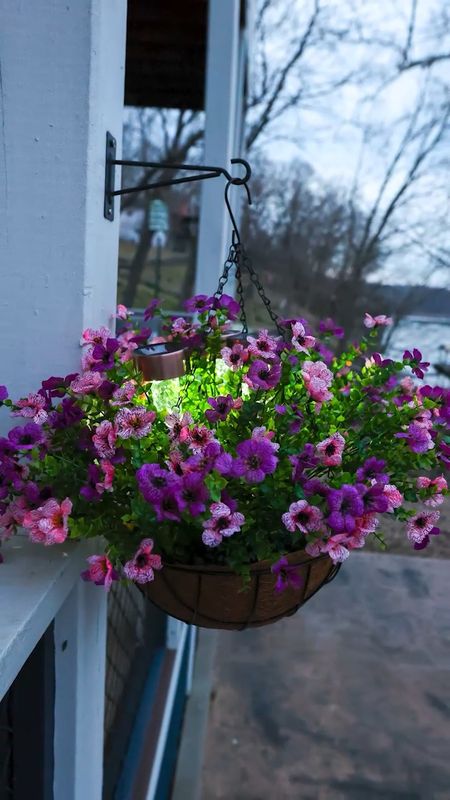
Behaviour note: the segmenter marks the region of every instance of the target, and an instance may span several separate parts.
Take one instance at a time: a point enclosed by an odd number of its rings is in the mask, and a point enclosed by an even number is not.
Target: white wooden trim
[[[198,631],[195,626],[191,626],[190,630],[189,643],[188,667],[187,671],[186,686],[186,693],[188,696],[191,694],[193,682],[195,661],[197,640],[197,635]]]
[[[0,699],[4,695],[34,648],[58,612],[79,576],[81,569],[85,568],[86,555],[92,552],[92,545],[87,543],[69,544],[45,548],[41,545],[31,543],[26,536],[17,536],[2,546],[2,551],[5,561],[0,566]]]
[[[240,0],[209,0],[205,106],[205,130],[204,163],[222,165],[231,171],[230,159],[236,156],[235,147],[236,110],[238,101],[239,78]],[[201,191],[201,201],[196,280],[196,292],[211,294],[215,291],[229,245],[230,226],[223,199],[224,185],[223,180],[204,181]]]
[[[55,722],[54,745],[54,800],[101,800],[102,795],[106,642],[107,628],[107,593],[103,588],[79,581],[74,587],[55,619]]]
[[[170,682],[165,704],[164,713],[159,732],[158,741],[152,766],[148,789],[146,796],[146,800],[158,800],[155,794],[160,774],[161,766],[163,757],[175,699],[185,647],[187,646],[187,640],[188,626],[184,624],[179,637],[175,659],[171,675]]]

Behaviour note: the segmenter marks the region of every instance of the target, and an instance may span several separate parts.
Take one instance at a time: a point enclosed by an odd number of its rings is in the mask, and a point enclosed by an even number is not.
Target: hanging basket
[[[301,577],[301,586],[297,589],[290,587],[279,593],[274,592],[275,580],[269,561],[257,562],[250,567],[250,581],[244,589],[242,578],[227,567],[204,565],[165,564],[162,570],[155,575],[155,581],[141,586],[143,592],[156,606],[169,615],[189,624],[207,628],[237,630],[268,625],[294,613],[337,574],[340,564],[334,565],[328,555],[311,558],[302,550],[287,555],[288,565],[298,567],[297,572]]]

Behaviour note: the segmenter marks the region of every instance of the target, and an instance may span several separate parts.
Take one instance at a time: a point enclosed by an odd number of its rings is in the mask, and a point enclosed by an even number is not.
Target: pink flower
[[[46,545],[50,545],[64,542],[68,534],[68,517],[72,509],[72,503],[69,498],[65,498],[60,504],[56,499],[51,498],[36,510],[32,510],[26,513],[23,520],[23,526],[29,529],[29,537],[31,541]]]
[[[383,494],[387,497],[389,505],[388,504],[387,512],[391,513],[396,508],[401,507],[404,501],[404,498],[402,494],[395,485],[391,484],[386,484],[383,488]]]
[[[217,547],[222,541],[223,537],[229,537],[238,532],[245,521],[244,515],[238,512],[233,512],[227,504],[221,502],[217,502],[210,505],[211,518],[203,522],[204,530],[202,536],[203,543],[210,547]]]
[[[432,530],[435,526],[439,519],[440,515],[440,511],[422,511],[410,518],[407,523],[407,537],[411,542],[420,544],[424,540],[426,536],[430,534]]]
[[[130,314],[130,313],[126,306],[122,304],[118,304],[117,307],[117,311],[115,317],[119,319],[126,320]]]
[[[108,328],[103,326],[98,329],[88,328],[83,331],[80,343],[82,346],[87,345],[101,345],[105,346],[108,338],[112,338],[112,334]]]
[[[26,499],[20,496],[10,503],[6,511],[0,515],[0,541],[6,540],[16,533],[17,527],[23,525],[24,518],[29,509]]]
[[[342,463],[342,456],[345,446],[345,439],[340,433],[336,432],[329,437],[317,444],[316,451],[322,464],[326,466],[340,466]]]
[[[221,355],[224,362],[234,371],[236,371],[243,366],[249,357],[249,352],[241,343],[235,343],[232,348],[228,347],[222,348]]]
[[[101,373],[92,371],[94,372],[86,372],[82,375],[80,375],[71,382],[70,389],[77,394],[87,394],[96,391],[104,380]]]
[[[152,539],[148,538],[142,540],[136,553],[133,558],[124,564],[124,573],[126,577],[138,583],[143,584],[154,580],[154,570],[160,570],[162,566],[161,556],[152,553],[154,544]]]
[[[364,320],[364,326],[369,329],[382,326],[389,326],[393,324],[392,318],[385,315],[381,315],[373,316],[366,312]]]
[[[89,563],[89,568],[81,573],[82,580],[94,582],[97,585],[103,585],[107,591],[111,588],[112,582],[119,579],[119,575],[106,555],[93,555],[87,558],[87,562]]]
[[[417,478],[416,486],[420,489],[429,489],[429,496],[424,501],[425,505],[433,507],[436,507],[442,504],[444,500],[444,495],[441,493],[448,490],[447,482],[443,475],[432,480],[424,476]]]
[[[152,424],[156,417],[155,411],[146,411],[144,407],[130,408],[122,408],[118,413],[116,417],[117,435],[124,439],[133,438],[140,439],[146,436],[151,431]]]
[[[268,360],[272,360],[277,358],[277,349],[278,343],[277,339],[269,335],[268,331],[265,329],[260,331],[257,337],[248,336],[248,340],[249,344],[248,348],[248,352],[254,356]]]
[[[214,432],[205,426],[201,425],[195,425],[189,432],[189,446],[193,453],[201,453],[209,443],[215,441]]]
[[[282,519],[284,526],[292,533],[297,529],[304,533],[318,531],[322,528],[323,516],[322,511],[317,507],[308,504],[306,500],[301,500],[291,504],[288,511],[282,515]]]
[[[124,332],[117,337],[120,347],[120,355],[119,359],[121,363],[125,363],[129,361],[133,358],[133,353],[138,347],[137,342],[131,341],[136,336],[136,332],[132,330]]]
[[[324,362],[320,361],[314,362],[306,360],[303,364],[302,374],[306,388],[311,398],[320,403],[332,399],[332,394],[328,390],[333,378],[331,371],[327,367]]]
[[[315,337],[307,334],[304,325],[299,321],[292,324],[292,344],[297,351],[308,353],[308,350],[315,346]]]
[[[114,425],[110,421],[105,420],[98,425],[92,438],[93,442],[98,454],[102,458],[109,458],[113,456],[115,452],[115,445],[117,437],[117,431]]]
[[[84,373],[93,371],[93,366],[98,363],[93,356],[93,348],[88,346],[83,352],[81,360],[82,370]]]
[[[45,409],[46,401],[43,395],[31,393],[25,398],[19,400],[16,404],[20,410],[12,412],[12,416],[20,416],[31,419],[37,424],[43,424],[48,419],[48,415]]]
[[[97,482],[96,487],[97,490],[100,494],[104,491],[111,491],[115,472],[115,468],[113,464],[106,459],[104,459],[99,462],[104,475],[104,477],[102,481]]]
[[[136,392],[136,387],[133,381],[127,381],[113,392],[112,398],[110,402],[111,406],[120,406],[125,404],[129,402],[134,396]]]

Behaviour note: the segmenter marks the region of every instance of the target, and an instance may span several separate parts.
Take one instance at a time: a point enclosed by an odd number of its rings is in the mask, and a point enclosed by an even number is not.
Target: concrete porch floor
[[[203,774],[203,800],[450,800],[450,560],[360,553],[350,558],[332,585],[324,588],[294,617],[268,627],[245,632],[219,633]]]

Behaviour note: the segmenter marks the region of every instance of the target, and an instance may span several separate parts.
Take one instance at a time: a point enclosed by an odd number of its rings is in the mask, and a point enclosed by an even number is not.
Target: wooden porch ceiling
[[[125,90],[125,104],[135,106],[160,107],[198,110],[204,107],[205,70],[206,56],[208,0],[128,0],[128,9]],[[245,13],[245,0],[241,0],[241,16]]]

